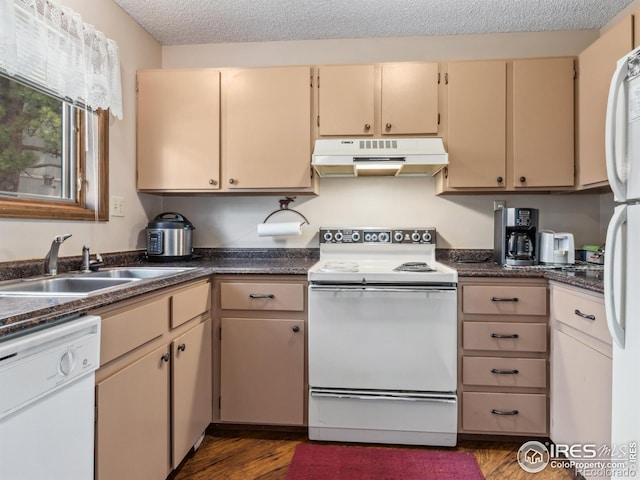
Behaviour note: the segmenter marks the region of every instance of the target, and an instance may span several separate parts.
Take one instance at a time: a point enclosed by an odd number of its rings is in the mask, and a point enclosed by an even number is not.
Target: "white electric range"
[[[457,354],[457,272],[435,261],[436,231],[432,228],[322,228],[320,232],[320,261],[309,270],[309,438],[323,440],[453,446],[457,439]]]

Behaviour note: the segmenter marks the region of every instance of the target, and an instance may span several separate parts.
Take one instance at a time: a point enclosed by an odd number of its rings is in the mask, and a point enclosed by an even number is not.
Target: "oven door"
[[[456,392],[456,330],[456,287],[398,286],[342,286],[310,285],[308,331],[309,353],[309,383],[311,387],[332,388],[411,391]]]

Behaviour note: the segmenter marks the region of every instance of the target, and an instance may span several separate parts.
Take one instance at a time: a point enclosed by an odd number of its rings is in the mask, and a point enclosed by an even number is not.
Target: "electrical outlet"
[[[111,196],[111,217],[125,217],[125,201],[124,197],[116,196]]]
[[[506,207],[506,201],[502,200],[494,200],[493,203],[493,210],[495,211],[503,209]]]

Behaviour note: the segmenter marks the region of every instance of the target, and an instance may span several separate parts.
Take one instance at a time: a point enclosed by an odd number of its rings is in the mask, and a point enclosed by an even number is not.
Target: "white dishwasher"
[[[95,371],[99,365],[100,333],[100,316],[83,316],[19,337],[0,342],[0,480],[93,480],[94,434],[94,387]]]

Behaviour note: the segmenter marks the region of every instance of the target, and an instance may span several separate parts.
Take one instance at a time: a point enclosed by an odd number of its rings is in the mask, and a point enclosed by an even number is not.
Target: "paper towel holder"
[[[310,225],[310,223],[304,215],[297,211],[289,208],[289,203],[294,202],[296,197],[285,197],[284,199],[280,199],[279,202],[280,207],[268,215],[262,223],[266,223],[269,218],[275,214],[284,211],[292,212],[302,217],[307,224]]]

